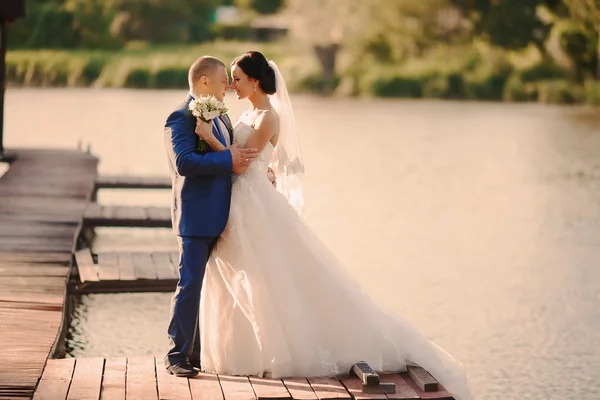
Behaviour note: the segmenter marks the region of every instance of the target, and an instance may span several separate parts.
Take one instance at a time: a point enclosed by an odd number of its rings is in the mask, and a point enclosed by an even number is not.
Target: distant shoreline
[[[241,53],[252,49],[262,51],[268,58],[276,60],[285,76],[291,92],[322,94],[324,85],[318,62],[309,49],[293,46],[284,41],[264,43],[235,41],[219,41],[195,45],[139,46],[117,51],[68,50],[8,50],[7,55],[7,87],[70,87],[160,89],[187,89],[187,68],[200,55],[208,54],[220,58],[227,64]],[[484,58],[480,62],[481,66],[466,70],[463,65],[473,56],[472,48],[449,48],[444,51],[455,54],[452,62],[441,63],[438,59],[446,57],[444,53],[428,55],[421,59],[410,59],[401,65],[395,64],[367,63],[340,68],[334,83],[333,95],[345,97],[356,96],[376,97],[503,101],[508,102],[538,102],[552,104],[587,104],[600,105],[600,81],[590,81],[583,83],[574,82],[565,71],[540,63],[519,71],[512,66]]]

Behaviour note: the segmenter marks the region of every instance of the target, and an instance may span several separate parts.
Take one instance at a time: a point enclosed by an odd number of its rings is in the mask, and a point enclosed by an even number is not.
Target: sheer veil
[[[284,195],[299,214],[302,214],[304,209],[304,200],[301,180],[300,177],[305,171],[300,152],[298,137],[296,129],[295,120],[289,95],[285,81],[278,67],[275,62],[271,60],[269,64],[274,71],[276,84],[276,93],[270,96],[271,102],[279,116],[280,122],[280,130],[278,142],[274,150],[270,164],[277,178],[277,190]]]

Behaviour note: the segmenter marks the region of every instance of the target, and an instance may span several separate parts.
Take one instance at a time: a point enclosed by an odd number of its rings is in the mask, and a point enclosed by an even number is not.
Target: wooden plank
[[[4,220],[0,218],[0,237],[6,236],[13,237],[56,237],[65,238],[72,242],[73,236],[73,227],[69,225],[42,223],[32,221],[24,222],[20,224],[10,224],[11,220]]]
[[[71,385],[67,398],[67,400],[94,399],[98,399],[100,395],[102,377],[104,368],[104,358],[97,357],[99,358],[88,358],[78,359],[76,363]]]
[[[356,375],[362,382],[362,384],[369,386],[375,386],[379,384],[379,377],[377,373],[365,362],[359,362],[353,365],[352,370]]]
[[[112,358],[106,359],[103,379],[102,383],[101,400],[125,400],[126,396],[126,372],[127,362],[126,358]]]
[[[197,376],[188,379],[193,400],[224,400],[222,389],[217,375],[200,372]]]
[[[69,273],[70,268],[53,264],[48,265],[30,264],[32,265],[24,264],[0,264],[0,277],[67,277]]]
[[[256,397],[249,380],[248,377],[240,376],[233,376],[219,375],[219,381],[221,385],[225,399],[228,400],[256,400]]]
[[[157,374],[157,380],[159,396],[159,400],[192,400],[188,379],[183,378],[172,375],[167,371],[163,363],[156,357],[155,363]]]
[[[68,266],[71,260],[71,254],[67,254],[60,252],[49,252],[27,253],[21,253],[13,251],[0,251],[0,263],[17,263],[40,264],[51,264]]]
[[[147,219],[150,220],[160,222],[166,225],[167,221],[170,228],[171,221],[171,212],[169,208],[165,207],[146,207]]]
[[[86,219],[97,220],[102,218],[102,206],[98,203],[93,202],[88,204],[85,210],[84,215]]]
[[[128,206],[114,206],[113,209],[112,219],[116,220],[127,221],[142,221],[147,219],[147,213],[144,207]]]
[[[285,378],[283,382],[291,396],[293,400],[318,400],[317,396],[307,379],[303,378]]]
[[[176,276],[179,278],[179,263],[180,257],[179,252],[170,252],[170,256],[172,267]]]
[[[412,388],[400,374],[394,373],[392,374],[384,374],[380,375],[380,382],[387,383],[394,383],[396,386],[396,392],[393,394],[387,394],[388,399],[393,400],[413,400],[420,399],[420,397]]]
[[[351,396],[341,383],[337,379],[331,378],[307,378],[310,384],[317,396],[319,400],[334,400],[336,399],[351,400]]]
[[[62,400],[66,399],[73,374],[75,363],[75,358],[66,358],[68,359],[49,360],[44,370],[43,374],[33,398],[33,400]]]
[[[363,383],[358,377],[354,376],[350,376],[345,378],[341,379],[342,384],[343,384],[354,400],[385,400],[389,398],[384,394],[373,394],[363,393],[362,390]]]
[[[88,226],[119,227],[171,227],[171,222],[170,209],[166,207],[151,207],[129,206],[104,206],[97,204],[90,204],[85,211],[85,222]]]
[[[438,382],[424,369],[420,367],[414,366],[407,366],[408,372],[410,377],[419,387],[422,391],[427,392],[432,392],[438,390]]]
[[[170,257],[169,253],[163,252],[155,252],[151,254],[153,262],[157,277],[160,280],[175,280],[179,278],[175,273],[172,266]]]
[[[143,279],[156,280],[157,276],[154,267],[150,254],[140,252],[132,253],[132,260],[135,271],[136,279]]]
[[[84,282],[88,281],[95,282],[99,281],[97,270],[92,257],[90,249],[86,248],[76,252],[75,256],[79,273],[80,281]]]
[[[438,391],[432,392],[424,392],[410,377],[408,372],[400,373],[401,376],[422,400],[454,400],[454,398],[443,386],[438,384]]]
[[[127,379],[126,384],[127,400],[158,400],[157,378],[156,377],[155,361],[153,356],[136,356],[134,357],[129,357],[127,367]]]
[[[105,175],[103,176],[99,176],[96,180],[96,188],[101,189],[171,189],[172,185],[170,176],[135,176],[113,175]]]
[[[97,265],[99,280],[104,281],[119,280],[119,274],[118,257],[116,253],[106,252],[108,253],[98,253],[98,263]]]
[[[100,219],[103,220],[110,220],[114,218],[115,208],[114,206],[99,205],[100,215]]]
[[[292,398],[286,387],[280,379],[271,379],[254,377],[250,376],[249,379],[258,400],[292,400]]]
[[[136,276],[131,253],[117,253],[120,280],[137,280]]]

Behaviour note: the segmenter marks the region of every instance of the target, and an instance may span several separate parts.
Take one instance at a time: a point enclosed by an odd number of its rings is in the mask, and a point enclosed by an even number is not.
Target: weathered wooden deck
[[[150,253],[134,252],[101,252],[94,256],[89,248],[78,250],[75,255],[78,274],[78,281],[75,276],[71,281],[70,290],[75,293],[108,293],[131,292],[165,292],[174,291],[179,278],[178,267],[180,255],[176,252],[154,252]]]
[[[178,378],[168,374],[164,367],[162,358],[150,356],[138,356],[138,357],[106,359],[102,358],[49,360],[33,400],[106,399],[124,400],[129,399],[152,400],[302,400],[415,400],[419,399],[438,400],[451,400],[454,398],[441,386],[438,391],[424,392],[407,373],[381,375],[381,382],[392,382],[396,384],[396,394],[370,394],[362,393],[362,382],[355,376],[341,379],[325,378],[265,379],[254,377],[240,377],[206,374],[202,373],[194,378]]]
[[[170,226],[170,218],[164,208],[104,207],[90,201],[98,188],[146,188],[151,185],[166,187],[166,182],[97,180],[97,158],[85,153],[62,150],[22,150],[17,152],[9,170],[0,180],[0,399],[21,399],[26,398],[55,400],[66,399],[172,399],[215,400],[300,399],[305,400],[350,399],[448,399],[453,399],[441,386],[427,392],[424,382],[413,373],[381,375],[380,382],[396,384],[394,394],[363,394],[363,382],[354,376],[342,379],[304,378],[276,380],[203,374],[189,379],[173,377],[167,373],[160,357],[144,356],[126,358],[48,359],[54,352],[63,327],[66,292],[74,253],[77,259],[81,290],[100,291],[124,291],[146,290],[153,285],[176,285],[178,254],[164,252],[144,253],[100,253],[95,256],[87,249],[76,251],[75,243],[85,221],[95,226]]]
[[[31,398],[48,358],[53,352],[63,324],[63,309],[66,297],[66,288],[74,246],[74,239],[80,231],[83,213],[93,190],[98,159],[86,153],[63,150],[13,150],[14,158],[8,171],[0,179],[0,399]]]

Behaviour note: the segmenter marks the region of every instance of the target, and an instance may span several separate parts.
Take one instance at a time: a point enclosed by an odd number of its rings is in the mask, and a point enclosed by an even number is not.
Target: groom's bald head
[[[220,72],[221,68],[226,68],[225,64],[217,58],[210,56],[204,56],[197,59],[191,66],[188,73],[188,78],[189,84],[191,89],[193,89],[196,83],[204,76],[209,77],[213,77],[216,73]]]

